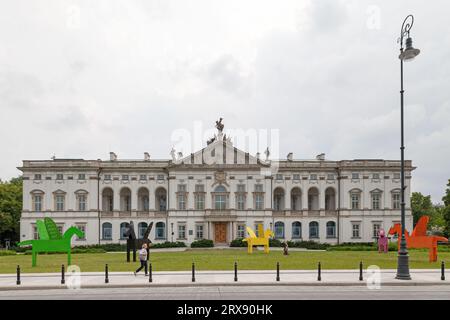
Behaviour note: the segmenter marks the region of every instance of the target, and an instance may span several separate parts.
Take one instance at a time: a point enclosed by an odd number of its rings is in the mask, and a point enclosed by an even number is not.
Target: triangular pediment
[[[183,158],[172,162],[175,165],[208,165],[212,166],[223,165],[245,165],[268,166],[269,164],[254,156],[233,146],[231,142],[227,140],[217,140],[212,142],[202,149]]]

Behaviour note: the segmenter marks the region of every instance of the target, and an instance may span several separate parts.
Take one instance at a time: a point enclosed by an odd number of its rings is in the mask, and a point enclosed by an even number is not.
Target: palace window
[[[264,195],[262,194],[255,194],[255,210],[263,210],[264,208]]]
[[[84,236],[80,238],[77,237],[77,240],[86,240],[86,224],[82,223],[84,224],[76,224],[76,227],[83,232]]]
[[[352,223],[352,238],[360,238],[360,223]]]
[[[375,210],[379,210],[381,206],[381,193],[379,192],[373,192],[371,196],[372,196],[372,209]]]
[[[285,232],[284,223],[282,222],[276,222],[275,225],[275,238],[278,239],[284,239]]]
[[[300,174],[294,174],[293,176],[293,180],[297,181],[300,180]]]
[[[401,177],[400,173],[396,172],[393,174],[393,179],[397,179],[396,180],[401,178]]]
[[[236,195],[237,206],[237,210],[245,210],[245,198],[246,200],[245,194],[241,193],[240,193]]]
[[[309,238],[312,239],[318,239],[319,237],[319,223],[315,221],[311,222],[310,221],[309,228]]]
[[[196,193],[195,196],[195,209],[198,210],[204,210],[205,208],[205,194],[203,193]]]
[[[317,174],[311,174],[310,176],[310,180],[317,180]]]
[[[35,174],[34,176],[34,180],[41,180],[42,178],[41,174]]]
[[[35,191],[33,192],[32,193],[32,210],[37,212],[41,212],[43,207],[42,203],[43,201],[43,197],[44,193],[41,191]]]
[[[104,180],[111,180],[111,175],[110,174],[106,174],[105,176],[104,174]]]
[[[297,221],[292,223],[292,238],[295,239],[300,239],[302,236],[301,227],[301,223]]]
[[[255,187],[255,192],[263,192],[263,185],[261,184],[256,184]]]
[[[186,238],[186,224],[184,223],[179,223],[178,226],[178,239],[185,240]]]
[[[125,222],[124,222],[120,224],[120,239],[123,240],[127,238],[127,235],[126,237],[125,233],[127,229],[128,227],[129,229],[129,223]]]
[[[335,238],[336,236],[336,223],[333,221],[328,221],[326,225],[326,234],[327,238]]]
[[[227,196],[225,187],[221,186],[216,187],[216,188],[214,192],[214,197],[215,209],[218,210],[223,210],[227,209]]]
[[[155,233],[155,239],[159,240],[164,239],[166,238],[165,233],[165,223],[163,222],[158,222],[157,224],[156,222]]]
[[[105,240],[112,240],[112,224],[108,222],[102,224],[102,239]]]
[[[372,177],[375,181],[376,180],[380,179],[380,177],[379,173],[373,173]]]
[[[245,192],[245,186],[244,184],[241,184],[237,185],[237,192]]]
[[[122,180],[127,181],[129,180],[129,175],[122,175]]]
[[[178,207],[179,210],[185,210],[186,208],[186,202],[187,198],[186,185],[182,184],[184,185],[178,185],[177,199]]]
[[[241,224],[237,225],[237,238],[245,238],[245,226],[244,224]]]
[[[79,174],[78,176],[78,180],[86,180],[86,178],[85,174]]]
[[[145,175],[140,175],[140,180],[143,181],[147,180],[147,176]]]
[[[56,176],[56,180],[63,180],[63,174],[57,174]]]
[[[359,178],[359,173],[352,173],[352,180],[358,180]]]
[[[204,225],[202,224],[196,224],[196,239],[203,239],[204,237]]]
[[[283,180],[283,175],[281,174],[276,174],[276,180]]]
[[[335,179],[335,175],[333,174],[327,174],[327,180],[334,180]]]
[[[76,193],[77,205],[77,210],[80,211],[87,211],[87,192],[78,192]]]
[[[59,190],[55,192],[54,191],[54,196],[55,206],[54,210],[57,211],[64,211],[65,209],[65,192]]]
[[[138,238],[143,238],[147,229],[148,226],[146,222],[140,222],[138,225]]]
[[[39,234],[37,226],[33,224],[33,240],[38,240],[39,238]]]
[[[353,191],[350,193],[351,209],[356,210],[360,209],[360,195],[361,195],[360,191]]]
[[[373,223],[373,230],[372,228],[373,232],[373,238],[378,238],[379,232],[381,228],[381,224],[379,223]]]
[[[392,192],[392,208],[395,209],[400,209],[401,197],[401,195],[399,191],[394,191],[396,192]]]
[[[157,180],[165,180],[165,176],[163,175],[157,175]]]

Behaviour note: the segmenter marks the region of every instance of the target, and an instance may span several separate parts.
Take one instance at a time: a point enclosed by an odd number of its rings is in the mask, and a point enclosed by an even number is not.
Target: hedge
[[[12,250],[0,250],[0,256],[5,256],[16,255],[16,252]]]
[[[201,239],[203,240],[198,240],[191,243],[191,248],[199,248],[210,247],[214,247],[214,243],[213,240]]]

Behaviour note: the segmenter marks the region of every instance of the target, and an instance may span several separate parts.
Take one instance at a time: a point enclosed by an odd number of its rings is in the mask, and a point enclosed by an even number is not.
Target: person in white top
[[[144,243],[142,246],[141,250],[139,252],[140,267],[134,272],[135,277],[136,276],[138,272],[142,270],[144,267],[145,271],[145,276],[149,275],[148,274],[148,270],[147,257],[148,254],[147,249],[147,244]]]

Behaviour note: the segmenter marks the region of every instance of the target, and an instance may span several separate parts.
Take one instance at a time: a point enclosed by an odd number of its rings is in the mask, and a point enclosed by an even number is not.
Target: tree
[[[22,177],[14,178],[9,181],[4,182],[0,181],[0,242],[7,238],[11,239],[13,241],[18,241],[19,239],[20,218],[22,209]]]
[[[443,217],[445,221],[445,227],[444,231],[446,236],[449,237],[450,235],[450,180],[449,178],[447,185],[446,193],[442,199],[444,203],[444,206],[442,210],[443,212]]]
[[[421,216],[426,215],[431,215],[433,208],[433,206],[430,195],[426,196],[422,195],[422,193],[418,192],[413,192],[411,198],[411,206],[413,217],[413,224],[415,225]]]

